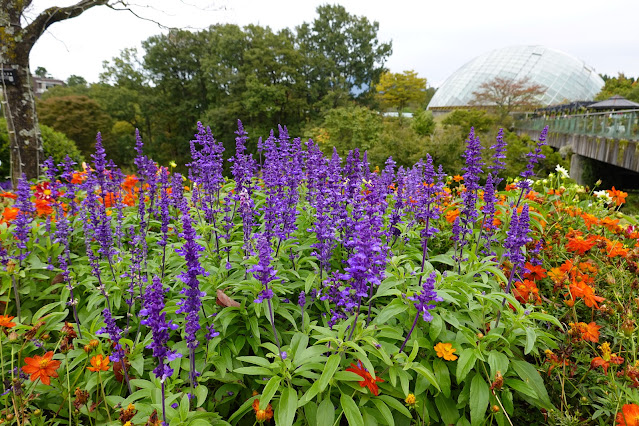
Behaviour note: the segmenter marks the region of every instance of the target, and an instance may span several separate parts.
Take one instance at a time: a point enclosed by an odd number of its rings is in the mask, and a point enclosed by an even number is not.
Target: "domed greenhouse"
[[[475,58],[458,69],[440,86],[429,104],[428,109],[446,110],[470,105],[474,97],[473,92],[480,91],[480,86],[498,77],[516,81],[525,79],[528,84],[536,84],[544,87],[544,93],[538,98],[539,104],[545,106],[568,102],[593,99],[603,86],[604,82],[594,69],[579,59],[557,50],[539,46],[514,46],[491,51]]]

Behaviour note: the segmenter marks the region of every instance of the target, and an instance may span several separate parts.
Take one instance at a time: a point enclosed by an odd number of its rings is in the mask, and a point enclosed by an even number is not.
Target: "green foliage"
[[[77,147],[75,143],[64,134],[55,130],[47,125],[40,125],[40,128],[43,140],[43,146],[45,157],[52,157],[56,164],[60,163],[65,159],[67,155],[78,164],[82,163],[86,159]]]
[[[436,125],[433,116],[432,112],[427,110],[420,110],[414,114],[411,123],[411,127],[418,135],[423,136],[430,135],[434,132]]]
[[[605,76],[604,81],[605,81],[604,86],[594,99],[598,101],[605,100],[615,95],[619,95],[635,102],[639,102],[639,81],[632,77],[626,77],[624,73],[619,73],[617,77],[611,77]]]
[[[40,128],[43,140],[43,146],[45,157],[52,156],[56,163],[61,163],[68,154],[75,162],[80,163],[85,159],[73,141],[68,138],[64,134],[53,129],[41,123]],[[0,119],[0,182],[9,177],[10,169],[10,160],[9,141],[6,122]]]
[[[60,97],[53,97],[38,102],[38,114],[41,123],[49,126],[65,135],[75,142],[82,155],[88,158],[93,153],[96,134],[101,131],[104,141],[108,138],[112,126],[111,119],[98,103],[86,96],[75,95]]]
[[[478,109],[470,109],[468,110],[455,110],[446,116],[442,122],[443,126],[457,126],[459,134],[462,138],[466,138],[471,127],[474,127],[476,134],[484,134],[493,129],[497,119],[484,110]]]
[[[394,108],[401,112],[409,105],[419,105],[423,103],[426,97],[426,79],[418,77],[415,71],[412,70],[401,73],[395,73],[385,72],[381,75],[379,83],[374,87],[381,102],[382,106],[387,107]]]
[[[351,150],[356,148],[362,151],[371,149],[377,143],[380,132],[382,129],[382,119],[378,114],[365,107],[355,106],[349,106],[347,107],[340,107],[329,111],[324,118],[323,122],[319,128],[315,128],[311,130],[312,137],[322,148],[327,153],[331,153],[335,146],[339,155],[343,157]]]

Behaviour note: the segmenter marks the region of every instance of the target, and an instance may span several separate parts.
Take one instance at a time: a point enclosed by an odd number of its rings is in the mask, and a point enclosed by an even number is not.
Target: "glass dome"
[[[468,106],[473,98],[473,92],[479,91],[482,83],[490,81],[497,77],[515,80],[525,79],[531,84],[539,84],[546,88],[545,93],[538,99],[540,104],[547,106],[567,102],[593,99],[603,86],[604,82],[594,69],[578,59],[562,52],[541,46],[513,46],[492,51],[475,58],[458,69],[440,86],[429,104],[428,108],[439,108]]]

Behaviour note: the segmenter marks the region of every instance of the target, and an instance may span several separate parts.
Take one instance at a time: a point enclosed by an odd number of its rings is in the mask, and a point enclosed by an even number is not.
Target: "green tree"
[[[595,100],[599,101],[607,99],[615,95],[622,96],[632,101],[639,102],[639,80],[632,77],[626,77],[624,73],[619,73],[617,77],[602,76],[605,82],[603,87],[600,92],[596,95]]]
[[[436,126],[433,115],[431,111],[423,110],[419,110],[413,117],[411,123],[411,127],[413,131],[417,134],[421,136],[431,135],[434,131]]]
[[[342,157],[350,150],[357,148],[361,151],[369,150],[374,146],[378,139],[379,134],[382,129],[382,119],[377,113],[365,107],[351,105],[344,107],[339,107],[329,111],[326,115],[321,126],[314,128],[307,132],[307,136],[315,140],[326,153],[331,153],[334,146]]]
[[[66,84],[69,86],[74,86],[87,87],[87,82],[85,78],[81,76],[76,75],[72,75],[68,77]]]
[[[44,78],[48,77],[48,72],[46,68],[40,66],[38,67],[37,67],[34,73],[35,75],[39,77]]]
[[[43,141],[43,148],[45,159],[51,156],[57,164],[63,161],[68,154],[75,162],[80,163],[86,159],[80,152],[74,142],[61,133],[45,125],[40,125]],[[10,162],[9,139],[6,122],[0,120],[0,182],[10,177]]]
[[[371,23],[366,17],[350,15],[342,5],[322,5],[317,8],[318,17],[311,23],[304,23],[297,28],[297,41],[301,51],[305,58],[304,65],[302,69],[313,105],[331,107],[342,105],[349,99],[354,97],[366,99],[374,91],[374,87],[384,69],[384,64],[392,52],[392,43],[381,43],[376,36],[380,26],[377,21]]]
[[[398,73],[384,72],[381,76],[379,82],[375,87],[378,97],[384,107],[396,108],[401,113],[407,106],[419,104],[423,103],[426,97],[426,78],[418,78],[416,71],[411,70]]]
[[[470,109],[472,110],[456,110],[447,115],[442,122],[445,127],[456,126],[458,130],[459,135],[462,139],[467,136],[471,127],[474,127],[476,133],[485,134],[494,127],[496,119],[484,110]]]
[[[94,151],[95,137],[98,132],[102,132],[103,140],[107,140],[112,126],[110,117],[104,111],[97,102],[85,96],[72,95],[64,97],[47,99],[38,103],[40,121],[65,135],[75,142],[81,153],[88,158]]]

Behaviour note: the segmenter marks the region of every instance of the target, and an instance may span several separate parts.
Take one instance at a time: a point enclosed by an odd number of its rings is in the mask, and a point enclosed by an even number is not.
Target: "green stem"
[[[68,353],[65,353],[66,368],[67,388],[67,396],[69,408],[69,425],[72,425],[72,417],[71,398],[70,377],[68,358]]]
[[[110,423],[112,421],[111,418],[108,403],[107,405],[106,397],[103,384],[102,381],[100,371],[98,371],[98,375],[99,379],[100,387],[102,391],[102,395],[104,402],[105,407],[107,412],[107,415]]]

